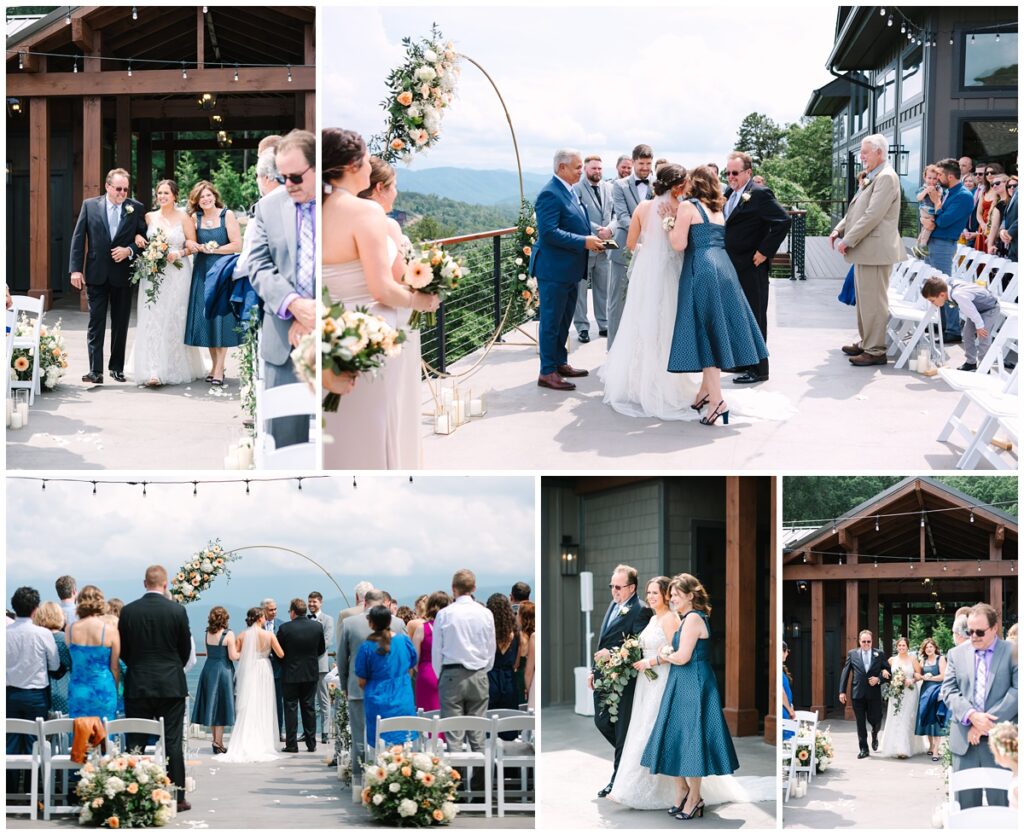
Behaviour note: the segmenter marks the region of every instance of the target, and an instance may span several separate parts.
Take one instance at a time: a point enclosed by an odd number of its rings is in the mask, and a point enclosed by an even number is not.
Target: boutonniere
[[[741,195],[741,203],[748,203],[751,198],[751,193],[748,191]]]
[[[125,214],[129,215],[134,213],[134,208],[131,204],[126,204],[124,208],[124,210]]]
[[[631,607],[627,606],[623,606],[619,608],[619,615],[624,616],[629,613]]]

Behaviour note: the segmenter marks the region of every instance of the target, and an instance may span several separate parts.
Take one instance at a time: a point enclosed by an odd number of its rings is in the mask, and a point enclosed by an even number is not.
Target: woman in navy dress
[[[677,802],[670,811],[681,821],[703,816],[704,802],[700,794],[702,776],[731,774],[740,767],[724,716],[707,644],[710,634],[708,622],[711,610],[706,590],[694,576],[683,573],[674,578],[670,587],[670,601],[682,621],[672,640],[672,653],[658,662],[672,664],[658,716],[640,762],[653,773],[677,777]]]
[[[700,420],[703,425],[713,425],[720,416],[728,424],[729,408],[721,392],[721,371],[757,364],[769,355],[755,318],[739,284],[738,277],[724,247],[725,237],[723,206],[725,202],[717,176],[705,165],[690,173],[689,199],[679,204],[669,239],[674,250],[686,252],[680,276],[676,319],[667,371],[678,373],[703,373],[701,385],[694,404],[697,410],[710,403],[711,412]]]
[[[234,213],[223,206],[219,192],[210,181],[200,180],[191,190],[188,200],[188,211],[196,225],[196,241],[186,240],[186,248],[194,257],[193,270],[184,340],[185,344],[209,348],[212,361],[212,370],[206,381],[217,386],[223,385],[227,349],[241,345],[240,320],[232,313],[208,319],[205,312],[205,292],[207,272],[224,256],[240,252],[242,239],[240,227]]]
[[[80,592],[77,599],[77,620],[66,628],[66,638],[72,661],[71,677],[68,689],[68,714],[71,718],[94,717],[111,720],[116,718],[120,646],[119,634],[117,628],[110,628],[103,617],[106,607],[103,593],[96,586],[86,585]]]
[[[415,648],[407,635],[390,631],[392,616],[385,606],[373,606],[367,615],[371,633],[359,649],[355,659],[354,670],[364,693],[364,704],[367,744],[372,746],[376,744],[376,717],[414,716],[416,712],[412,680],[417,661]],[[403,732],[392,732],[382,736],[387,745],[403,743],[416,735]]]
[[[934,762],[940,760],[939,748],[942,737],[948,736],[949,715],[945,704],[939,696],[946,669],[946,660],[939,652],[938,646],[932,638],[925,638],[919,648],[922,669],[920,674],[921,686],[915,731],[915,736],[927,736],[929,741],[929,754]]]
[[[240,658],[233,632],[227,629],[230,616],[224,607],[214,606],[209,613],[205,644],[207,659],[203,667],[198,685],[191,722],[211,727],[213,754],[225,754],[227,750],[223,743],[224,726],[235,725],[234,696],[234,662]]]
[[[494,664],[487,674],[489,687],[488,709],[518,709],[521,700],[515,680],[515,671],[519,661],[519,651],[520,643],[514,615],[509,598],[501,593],[495,593],[488,598],[486,605],[493,615],[495,627],[496,643]],[[509,731],[501,734],[502,739],[514,740],[519,732]]]

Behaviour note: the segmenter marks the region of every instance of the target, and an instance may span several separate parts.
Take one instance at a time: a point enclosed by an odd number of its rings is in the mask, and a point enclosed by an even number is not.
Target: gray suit
[[[362,604],[350,607],[343,610],[336,617],[335,621],[337,629],[340,630],[343,621],[350,617],[363,614],[364,610]]]
[[[325,641],[325,652],[318,659],[318,671],[317,702],[320,714],[321,734],[330,734],[330,729],[332,725],[331,716],[331,702],[326,680],[326,676],[330,666],[329,658],[326,648],[333,645],[335,634],[333,618],[320,610],[314,619],[318,621],[323,628]]]
[[[607,330],[607,294],[610,269],[609,252],[588,252],[587,279],[580,283],[574,317],[574,324],[577,332],[590,329],[587,308],[587,280],[589,280],[592,290],[594,311],[599,330]],[[596,197],[592,183],[584,177],[573,186],[587,213],[592,232],[596,235],[598,229],[611,227],[613,219],[612,191],[611,184],[603,181],[596,185],[600,194],[600,205]]]
[[[279,318],[278,312],[286,298],[297,291],[296,205],[285,188],[271,192],[257,203],[255,214],[256,227],[247,265],[250,282],[264,303],[264,316],[261,334],[261,354],[265,361],[266,386],[270,388],[298,382],[290,357],[291,347],[288,341],[288,332],[293,320]],[[278,448],[308,441],[308,418],[303,416],[273,419],[270,430]]]
[[[971,726],[963,724],[964,717],[974,708],[973,701],[975,673],[975,651],[972,642],[968,641],[948,651],[945,677],[941,685],[940,696],[949,709],[952,718],[949,727],[949,747],[953,754],[953,771],[980,767],[997,768],[985,736],[977,746],[969,744],[967,734]],[[1011,643],[997,639],[990,662],[983,710],[996,716],[998,721],[1017,721],[1018,703],[1018,666]],[[957,794],[962,808],[982,805],[982,790],[969,790]],[[1007,805],[1007,796],[1005,791],[988,791],[989,805]]]
[[[364,695],[354,670],[355,659],[359,649],[371,632],[367,618],[362,615],[345,619],[339,632],[336,657],[341,687],[347,693],[349,704],[349,715],[355,764],[361,762],[365,753],[364,741],[365,731]],[[354,768],[354,774],[360,774],[358,770]]]
[[[614,239],[620,248],[611,252],[611,269],[608,290],[607,314],[608,320],[608,348],[612,345],[620,321],[625,298],[629,257],[625,246],[632,215],[641,200],[636,184],[636,177],[632,174],[628,177],[615,180],[612,185]],[[649,178],[649,183],[647,199],[653,198],[653,173]]]

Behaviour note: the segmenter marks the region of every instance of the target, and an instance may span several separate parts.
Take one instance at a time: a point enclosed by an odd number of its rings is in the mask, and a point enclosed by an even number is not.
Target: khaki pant
[[[438,685],[441,718],[456,716],[484,716],[489,702],[489,682],[486,670],[473,671],[460,667],[442,669]],[[479,752],[485,749],[485,733],[471,730],[468,734],[471,750]],[[446,733],[450,750],[461,751],[466,733],[450,731]]]
[[[886,330],[890,316],[887,295],[891,265],[859,265],[855,266],[856,310],[860,344],[865,353],[876,356],[886,355]]]

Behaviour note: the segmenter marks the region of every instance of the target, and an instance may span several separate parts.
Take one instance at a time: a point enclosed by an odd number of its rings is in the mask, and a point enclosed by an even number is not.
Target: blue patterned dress
[[[220,259],[229,256],[203,252],[194,256],[192,278],[189,299],[184,341],[187,345],[203,347],[238,347],[241,343],[242,336],[239,330],[240,326],[239,319],[232,313],[210,319],[205,316],[205,287],[207,271]],[[197,242],[204,245],[214,240],[220,247],[230,243],[225,220],[227,208],[220,211],[220,225],[212,229],[203,228],[201,211],[195,218]]]
[[[72,660],[63,631],[57,631],[53,633],[61,665],[66,669],[66,674],[59,679],[55,678],[50,673],[51,707],[51,713],[68,714],[68,695],[72,664]]]
[[[949,713],[946,706],[939,696],[942,681],[922,681],[920,693],[915,731],[916,736],[948,736]],[[934,664],[922,664],[922,673],[936,675],[940,672],[939,660],[937,657]]]
[[[234,689],[234,668],[224,641],[228,630],[224,629],[216,646],[206,643],[207,659],[203,667],[197,689],[191,722],[209,727],[234,725],[235,720]]]
[[[688,243],[680,275],[676,318],[667,371],[681,373],[695,373],[709,367],[728,370],[756,365],[769,354],[753,313],[740,286],[735,270],[724,248],[725,226],[710,223],[704,208],[698,200],[690,198],[705,222],[690,225]]]
[[[74,643],[74,624],[69,649],[72,661],[71,677],[68,688],[68,715],[72,718],[97,716],[103,719],[115,720],[117,707],[117,687],[110,669],[111,647],[102,645],[105,634],[106,624],[101,631],[101,645],[97,646],[78,645]]]
[[[653,773],[681,777],[699,777],[731,774],[739,768],[738,759],[723,714],[717,684],[706,647],[708,639],[697,639],[690,662],[671,666],[657,719],[641,759],[641,764]],[[706,614],[695,609],[686,614],[672,640],[673,650],[678,650],[680,635],[687,616],[700,616],[711,631]]]

